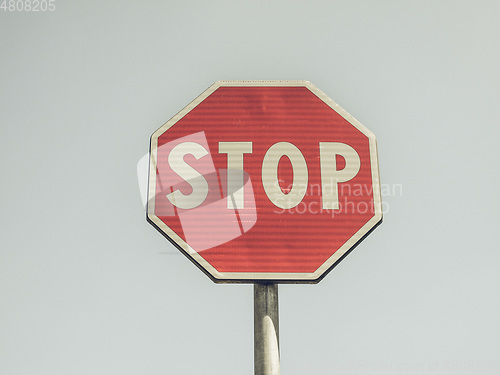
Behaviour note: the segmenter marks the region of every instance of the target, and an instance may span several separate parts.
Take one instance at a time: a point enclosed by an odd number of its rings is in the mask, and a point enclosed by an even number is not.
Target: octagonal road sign
[[[147,216],[147,220],[215,282],[318,282],[383,220],[375,135],[315,86],[307,81],[221,81],[215,83],[154,133],[151,138]]]

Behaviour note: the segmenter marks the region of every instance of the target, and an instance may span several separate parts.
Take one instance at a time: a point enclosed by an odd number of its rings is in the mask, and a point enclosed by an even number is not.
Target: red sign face
[[[361,124],[312,84],[305,81],[225,81],[216,83],[154,133],[151,138],[151,145],[147,217],[149,222],[216,282],[317,282],[382,221],[381,197],[375,136]]]

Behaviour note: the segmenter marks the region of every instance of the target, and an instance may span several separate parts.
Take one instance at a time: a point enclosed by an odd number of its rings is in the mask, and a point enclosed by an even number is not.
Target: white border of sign
[[[172,243],[179,249],[215,282],[224,283],[251,283],[255,282],[296,283],[317,283],[332,269],[377,226],[382,222],[382,205],[376,141],[375,135],[346,111],[313,84],[307,81],[217,81],[199,96],[151,135],[147,215],[147,220],[154,226]],[[277,86],[306,87],[361,132],[369,138],[375,215],[362,227],[324,263],[314,273],[264,273],[242,272],[235,273],[219,272],[194,250],[179,236],[154,214],[155,198],[157,149],[159,137],[216,90],[223,86],[241,87],[245,86],[258,87]]]

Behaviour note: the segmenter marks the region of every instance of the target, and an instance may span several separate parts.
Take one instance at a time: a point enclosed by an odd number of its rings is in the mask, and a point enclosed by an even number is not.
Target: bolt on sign
[[[147,220],[162,234],[215,282],[318,282],[382,221],[382,207],[375,135],[311,83],[304,81],[221,81],[215,83],[154,133],[151,138],[147,216]]]

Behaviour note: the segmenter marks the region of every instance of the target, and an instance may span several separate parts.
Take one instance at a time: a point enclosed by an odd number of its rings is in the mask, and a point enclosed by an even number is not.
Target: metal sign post
[[[279,316],[278,285],[273,283],[267,284],[254,284],[254,370],[255,375],[280,375],[279,337]]]

